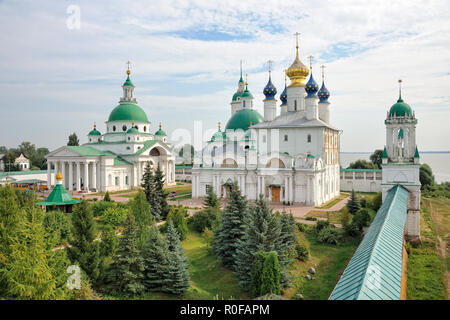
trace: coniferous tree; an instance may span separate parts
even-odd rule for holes
[[[94,283],[99,278],[100,267],[99,242],[95,240],[97,233],[92,211],[86,202],[84,201],[74,207],[72,215],[72,238],[70,241],[70,246],[68,249],[69,258],[74,262],[78,262],[80,266]]]
[[[190,279],[188,271],[188,263],[182,247],[178,233],[173,225],[172,221],[169,220],[167,230],[167,240],[168,248],[169,252],[168,257],[169,266],[167,272],[166,284],[163,289],[163,291],[178,295],[183,293],[189,288],[190,284]]]
[[[280,283],[282,288],[287,288],[289,285],[289,278],[287,270],[288,266],[293,262],[292,250],[297,246],[297,240],[295,231],[297,227],[293,215],[283,212],[280,217],[281,229],[280,238],[278,239],[277,250],[278,259],[280,266]]]
[[[110,267],[109,276],[113,288],[119,292],[133,296],[137,295],[143,292],[145,288],[143,284],[144,272],[145,267],[144,260],[138,246],[138,229],[133,215],[129,214],[126,219],[123,234],[118,247],[117,254],[114,258],[114,260]]]
[[[169,252],[167,240],[164,235],[160,232],[156,226],[152,226],[150,229],[146,245],[143,252],[145,266],[144,277],[144,284],[147,289],[153,291],[162,291],[167,284],[168,271],[169,265]]]
[[[185,239],[186,239],[188,232],[188,228],[186,218],[185,219],[186,214],[186,210],[184,207],[180,206],[172,206],[167,217],[167,222],[172,221],[172,222],[180,237],[181,241]]]
[[[133,199],[130,203],[130,208],[137,226],[138,240],[138,244],[140,249],[142,249],[146,243],[146,239],[148,235],[148,227],[154,223],[153,217],[151,214],[151,209],[149,204],[146,200],[144,192],[140,190]]]
[[[236,252],[239,242],[245,236],[247,216],[249,215],[247,201],[240,191],[237,185],[233,183],[231,190],[229,201],[221,216],[221,224],[216,228],[215,233],[214,250],[216,254],[221,260],[223,265],[231,270],[235,270],[236,266],[236,262],[235,258]]]
[[[265,259],[262,273],[261,284],[261,290],[260,295],[264,295],[270,293],[278,295],[281,293],[280,286],[280,268],[276,252],[273,251],[268,253]]]
[[[220,208],[220,203],[216,194],[211,186],[208,186],[207,191],[207,196],[204,201],[203,205],[206,207],[213,208]]]
[[[60,299],[64,297],[64,291],[58,288],[58,279],[54,277],[49,261],[49,251],[46,247],[45,234],[42,222],[43,218],[43,213],[39,208],[26,208],[26,212],[19,223],[15,234],[12,236],[10,244],[11,251],[9,257],[0,272],[1,278],[6,282],[6,296],[11,298],[20,299]]]
[[[360,203],[358,199],[354,190],[352,189],[351,197],[347,203],[347,206],[351,214],[356,214],[357,211],[361,208]]]
[[[104,196],[103,201],[110,202],[112,201],[110,195],[108,191],[107,190]]]
[[[74,134],[69,135],[69,139],[67,145],[70,146],[79,146],[79,140],[76,134],[77,133],[72,133]]]
[[[251,284],[250,291],[254,297],[258,297],[260,295],[261,291],[261,285],[262,275],[266,253],[262,251],[258,251],[254,256],[254,262],[253,262],[250,275],[251,279]]]
[[[167,216],[170,210],[170,208],[167,202],[167,198],[169,194],[164,188],[164,174],[160,167],[159,162],[157,168],[155,171],[153,181],[153,199],[150,204],[153,210],[154,209],[162,219],[166,219]]]

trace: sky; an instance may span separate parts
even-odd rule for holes
[[[230,100],[237,88],[240,59],[248,76],[249,89],[255,97],[255,108],[263,115],[263,89],[268,80],[267,61],[272,60],[272,81],[280,94],[284,87],[284,69],[289,67],[295,56],[295,32],[299,32],[300,59],[308,66],[308,56],[313,55],[313,74],[317,82],[321,80],[320,66],[325,65],[325,83],[330,92],[331,124],[341,129],[341,152],[371,151],[382,148],[385,143],[384,119],[389,108],[398,98],[398,79],[403,79],[402,98],[414,109],[417,119],[417,145],[421,151],[437,151],[450,150],[450,4],[446,1],[350,1],[287,1],[205,1],[111,1],[45,1],[0,0],[0,70],[0,146],[15,147],[24,140],[52,150],[66,144],[70,133],[75,132],[83,143],[87,142],[87,134],[95,123],[101,132],[105,131],[105,122],[121,96],[127,61],[131,61],[131,77],[135,87],[134,95],[151,120],[151,130],[156,131],[160,122],[170,138],[177,129],[193,130],[195,123],[201,121],[204,130],[216,131],[219,120],[224,127],[230,116]]]

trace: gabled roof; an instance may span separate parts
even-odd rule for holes
[[[50,194],[45,201],[41,201],[36,203],[38,205],[48,206],[57,205],[57,206],[64,205],[70,205],[75,204],[81,202],[81,200],[79,200],[73,199],[62,184],[57,184],[55,186]]]
[[[139,155],[141,154],[153,146],[158,142],[161,142],[158,140],[148,140],[144,142],[144,147],[142,148],[133,155]]]
[[[118,156],[114,158],[114,163],[115,167],[117,165],[131,165],[133,164],[129,162]]]
[[[408,191],[403,187],[398,185],[390,189],[374,220],[333,291],[329,299],[332,300],[399,300],[401,291],[403,247],[403,240],[407,211],[407,205]]]
[[[105,151],[99,150],[89,146],[81,145],[83,146],[66,146],[68,149],[80,154],[80,155],[85,156],[115,156],[115,154],[109,151]]]

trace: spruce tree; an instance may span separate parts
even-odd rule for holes
[[[251,208],[250,213],[245,220],[245,229],[243,238],[237,241],[236,251],[235,255],[236,271],[240,283],[243,288],[249,288],[251,284],[251,270],[254,259],[254,255],[260,250],[266,252],[275,251],[280,252],[284,250],[281,235],[281,222],[279,216],[272,213],[272,211],[268,206],[266,202],[261,195],[255,206]]]
[[[142,249],[146,242],[146,238],[148,234],[148,227],[154,223],[153,217],[151,214],[151,209],[149,204],[146,200],[144,192],[140,190],[133,199],[130,203],[130,209],[136,223],[138,231],[137,230],[138,236],[138,244],[140,249]]]
[[[143,292],[145,288],[143,284],[144,272],[145,267],[144,260],[138,246],[138,230],[133,214],[128,214],[125,224],[123,234],[120,240],[118,250],[113,262],[110,267],[109,275],[110,274],[109,280],[112,282],[112,287],[119,292],[132,296],[138,295]]]
[[[351,214],[356,214],[357,211],[361,208],[360,203],[358,199],[354,190],[352,189],[351,197],[347,203],[347,206]]]
[[[49,253],[46,248],[45,233],[42,222],[43,218],[43,213],[39,208],[27,208],[25,214],[19,223],[16,233],[12,235],[10,244],[11,252],[8,259],[0,271],[0,275],[6,284],[6,293],[5,297],[28,300],[49,299],[60,299],[64,297],[64,290],[58,290],[58,283],[52,272],[49,262]]]
[[[289,285],[289,278],[287,270],[288,266],[293,262],[292,250],[297,244],[297,240],[295,231],[297,227],[293,215],[283,212],[280,217],[281,229],[281,233],[276,245],[277,249],[278,260],[280,265],[280,283],[282,288],[287,288]]]
[[[280,286],[280,268],[276,252],[273,251],[268,253],[265,259],[262,273],[261,284],[261,290],[260,295],[270,294],[270,293],[278,295],[281,293]]]
[[[97,281],[99,276],[100,266],[99,242],[95,240],[97,233],[92,211],[86,202],[84,201],[74,207],[72,215],[72,238],[69,243],[68,253],[70,258],[73,262],[78,262],[79,265],[86,273],[93,282]]]
[[[112,201],[110,195],[108,191],[107,190],[104,196],[103,201],[110,202]]]
[[[207,196],[204,201],[203,205],[208,208],[220,208],[220,203],[216,194],[211,186],[208,186],[207,191]]]
[[[143,252],[145,266],[144,277],[144,284],[147,289],[153,291],[162,291],[167,284],[167,280],[169,264],[169,252],[167,240],[164,235],[160,232],[156,226],[152,226],[150,229],[146,245]]]
[[[160,221],[161,219],[160,212],[160,208],[156,200],[157,197],[154,186],[155,184],[155,178],[150,166],[150,162],[147,162],[142,180],[141,187],[143,188],[146,199],[146,201],[150,204],[151,208],[151,213],[156,221]]]
[[[234,270],[236,269],[236,262],[235,257],[237,248],[240,240],[242,240],[245,234],[247,217],[249,215],[247,201],[242,195],[237,185],[233,183],[231,190],[229,201],[221,216],[221,224],[216,228],[215,233],[214,250],[216,254],[221,260],[223,265],[227,268]]]
[[[154,208],[162,219],[166,219],[169,212],[170,208],[167,202],[167,198],[170,194],[164,188],[164,174],[160,167],[159,162],[157,168],[155,171],[153,182],[153,192],[154,198],[151,203],[152,209]]]
[[[169,220],[167,230],[167,240],[168,248],[169,252],[168,257],[169,266],[167,272],[166,284],[163,289],[163,291],[179,295],[185,292],[190,286],[190,279],[188,271],[188,263],[182,247],[178,233],[173,225],[172,221]]]

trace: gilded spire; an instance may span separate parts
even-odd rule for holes
[[[401,89],[402,80],[400,79],[398,80],[399,86],[399,100],[402,100],[401,93],[401,91],[402,87]]]
[[[218,131],[222,130],[221,129],[221,124],[222,123],[218,122]]]
[[[132,127],[134,127],[135,123],[133,119],[132,122]]]
[[[286,74],[290,79],[291,83],[289,87],[304,87],[306,78],[307,77],[309,73],[309,69],[302,63],[299,56],[299,52],[298,37],[299,33],[297,31],[294,35],[296,36],[296,56],[291,66],[287,69]]]
[[[126,65],[127,63],[127,71],[126,72],[128,76],[129,76],[131,72],[130,69],[131,62],[129,61],[127,61]]]
[[[247,90],[248,82],[248,75],[246,72],[246,81],[245,82],[246,88]]]
[[[94,121],[94,129],[96,129],[96,123]]]
[[[162,123],[160,121],[159,126],[160,131],[162,128]]]

